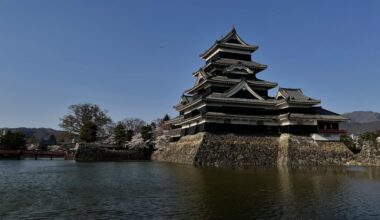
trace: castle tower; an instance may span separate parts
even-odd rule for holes
[[[229,33],[215,43],[200,56],[205,60],[205,65],[193,74],[195,82],[191,88],[185,91],[175,109],[179,112],[179,116],[167,122],[171,130],[167,132],[174,140],[182,136],[205,131],[214,133],[229,132],[243,134],[274,134],[289,133],[307,135],[312,135],[316,139],[339,139],[339,134],[343,131],[339,130],[339,123],[348,119],[320,107],[320,100],[306,96],[301,89],[285,88],[279,88],[276,96],[271,98],[268,94],[269,90],[277,87],[277,83],[263,80],[257,76],[268,67],[252,60],[252,54],[257,50],[259,46],[247,44],[237,33],[234,27]]]

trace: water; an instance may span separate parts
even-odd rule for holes
[[[0,161],[0,219],[153,219],[244,219],[249,218],[300,219],[380,219],[380,169],[372,168],[341,168],[336,167],[313,169],[255,169],[243,170],[196,168],[190,166],[150,162],[106,163],[78,163],[60,160],[23,160],[19,161]]]

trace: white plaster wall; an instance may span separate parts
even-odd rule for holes
[[[340,141],[340,134],[312,134],[311,137],[316,141]]]

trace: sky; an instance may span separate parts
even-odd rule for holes
[[[191,74],[205,64],[199,55],[211,46],[217,39],[226,34],[235,26],[240,36],[248,43],[260,46],[253,56],[254,61],[268,65],[267,70],[259,73],[258,78],[279,83],[281,87],[301,88],[306,95],[322,100],[322,107],[340,113],[361,110],[380,111],[379,93],[380,73],[380,1],[327,0],[323,1],[275,1],[271,0],[253,1],[213,1],[197,0],[191,1],[99,0],[0,0],[0,127],[45,127],[58,128],[59,120],[68,112],[68,105],[83,103],[93,103],[108,111],[109,115],[115,122],[131,116],[150,121],[167,114],[177,116],[173,106],[177,104],[183,91],[191,87],[195,81]],[[269,93],[275,95],[277,88]]]

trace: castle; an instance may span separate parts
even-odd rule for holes
[[[251,134],[273,134],[278,135],[285,133],[300,135],[309,135],[315,140],[338,141],[342,132],[339,128],[339,123],[349,119],[320,107],[321,101],[306,95],[299,88],[279,88],[276,95],[272,97],[268,94],[268,90],[278,87],[277,83],[259,79],[258,75],[268,67],[252,60],[252,55],[259,47],[246,43],[237,33],[234,27],[229,33],[216,42],[202,54],[201,58],[205,60],[205,65],[193,74],[196,80],[194,86],[182,93],[180,101],[174,108],[179,112],[179,116],[170,120],[166,123],[170,129],[167,133],[174,141],[183,136],[195,134],[199,132],[222,133]]]

